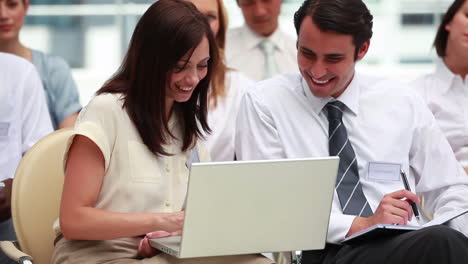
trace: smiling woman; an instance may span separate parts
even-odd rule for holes
[[[207,75],[209,56],[209,45],[208,40],[205,36],[198,46],[193,51],[193,53],[187,53],[177,64],[171,75],[169,83],[166,90],[166,115],[169,116],[174,102],[184,102],[189,100],[195,88],[202,79]]]
[[[184,212],[182,208],[187,189],[188,175],[187,160],[197,153],[201,161],[208,161],[208,154],[199,139],[210,130],[207,123],[208,91],[214,66],[218,63],[219,56],[211,29],[204,16],[189,2],[178,0],[160,0],[149,7],[138,23],[133,34],[127,54],[118,72],[98,91],[96,96],[80,114],[74,130],[75,134],[71,145],[65,155],[66,167],[59,222],[55,227],[58,235],[52,260],[53,264],[74,262],[79,263],[191,263],[195,260],[178,260],[166,254],[158,252],[149,246],[147,238],[180,234],[183,227]],[[239,257],[199,259],[197,263],[272,263],[256,255],[245,255]]]

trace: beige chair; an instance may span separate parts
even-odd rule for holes
[[[73,133],[71,128],[67,128],[56,131],[45,137],[35,144],[24,156],[17,169],[13,183],[12,196],[12,217],[16,234],[18,240],[16,244],[20,247],[16,248],[12,242],[4,241],[0,243],[2,250],[11,258],[21,263],[32,263],[27,259],[32,256],[34,263],[39,264],[48,264],[53,250],[53,244],[55,237],[52,227],[54,222],[57,218],[59,213],[60,200],[64,178],[63,167],[63,155],[69,139]]]

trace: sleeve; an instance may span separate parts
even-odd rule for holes
[[[338,244],[343,240],[344,240],[346,235],[349,231],[354,220],[357,217],[353,215],[346,215],[342,213],[341,207],[339,203],[339,200],[335,192],[333,200],[332,208],[330,217],[329,222],[329,226],[327,236],[327,243]]]
[[[1,83],[0,94],[0,181],[7,179],[13,178],[17,167],[24,153],[30,149],[35,143],[43,137],[52,132],[52,126],[45,100],[44,93],[40,79],[33,65],[25,61],[2,56],[1,59],[5,60],[2,65],[9,65],[0,74]]]
[[[20,87],[22,90],[22,107],[21,122],[22,144],[22,155],[33,146],[39,140],[53,131],[52,125],[46,101],[43,87],[39,76],[34,67],[31,65],[30,69],[23,78],[24,82]]]
[[[237,118],[235,140],[235,152],[238,160],[254,160],[267,159],[286,158],[272,116],[270,112],[250,90],[244,96],[242,100]]]
[[[48,81],[49,83],[49,92],[52,93],[51,99],[53,98],[51,109],[53,109],[53,114],[57,123],[61,122],[67,117],[72,114],[79,112],[82,108],[80,103],[78,90],[75,82],[72,77],[70,69],[66,62],[62,59],[55,56],[49,57]]]
[[[96,96],[80,113],[74,126],[74,135],[81,135],[87,137],[96,144],[102,153],[105,161],[105,170],[107,171],[110,162],[112,151],[116,137],[117,131],[117,114],[123,111],[118,105],[113,94],[109,94]],[[69,149],[67,149],[65,157],[67,157]]]
[[[468,178],[462,167],[457,160],[448,142],[436,122],[434,117],[421,99],[416,97],[412,100],[415,105],[415,119],[416,127],[413,137],[413,142],[410,152],[410,162],[411,170],[415,175],[417,193],[424,197],[426,211],[433,213],[435,218],[447,212],[459,209],[468,208]],[[456,229],[468,236],[468,231],[465,226],[468,226],[468,215],[465,214],[453,220],[450,224]]]

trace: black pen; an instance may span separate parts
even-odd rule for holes
[[[410,191],[411,193],[410,187],[405,173],[402,168],[401,170],[400,168],[400,174],[404,184],[406,190]],[[415,216],[418,221],[420,220],[419,212],[416,205],[414,201],[410,200],[409,201],[409,202],[411,206]]]

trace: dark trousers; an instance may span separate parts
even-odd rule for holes
[[[8,241],[12,241],[16,240],[15,230],[14,232],[12,218],[0,223],[0,241],[6,240]],[[0,264],[13,264],[18,263],[12,260],[4,254],[2,250],[0,248]]]
[[[429,264],[433,263],[435,264],[468,263],[468,238],[461,233],[446,226],[438,225],[415,231],[407,232],[399,235],[372,240],[349,245],[343,245],[327,244],[324,250],[303,251],[302,264],[313,264],[317,263],[326,264],[357,264],[376,263],[416,264],[420,263]]]

